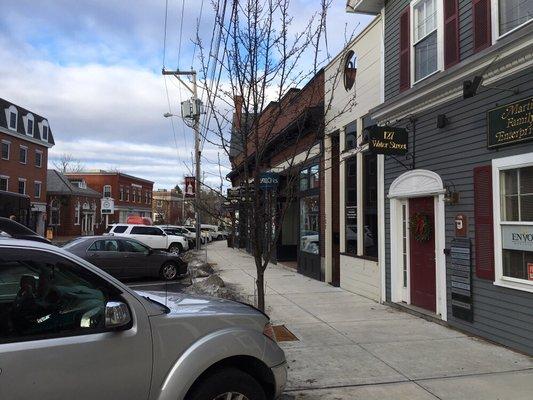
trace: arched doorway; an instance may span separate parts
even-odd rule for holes
[[[444,253],[445,241],[444,195],[445,191],[441,177],[433,171],[417,169],[405,173],[394,180],[389,189],[390,208],[391,278],[391,302],[402,303],[416,306],[438,315],[446,321],[446,262]]]

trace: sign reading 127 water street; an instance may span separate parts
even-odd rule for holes
[[[492,148],[533,140],[533,97],[518,101],[514,103],[499,107],[492,110],[488,111],[487,115],[488,121],[488,148]]]
[[[368,142],[370,151],[376,154],[397,155],[405,155],[408,150],[408,135],[406,129],[402,128],[397,128],[385,126],[378,126],[374,125],[366,128]]]

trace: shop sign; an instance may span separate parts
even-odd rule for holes
[[[196,191],[196,182],[195,177],[185,177],[185,197],[189,197],[190,198],[195,197]]]
[[[528,280],[532,280],[533,282],[533,263],[527,263],[528,269]]]
[[[279,183],[279,175],[278,173],[270,172],[264,172],[260,174],[259,179],[260,180],[259,185],[261,189],[265,190],[272,189],[277,187]]]
[[[397,128],[385,126],[378,126],[374,125],[364,129],[369,145],[369,150],[375,154],[396,155],[405,155],[408,151],[408,134],[405,128]]]
[[[346,218],[355,220],[357,217],[357,206],[346,206]]]
[[[107,215],[114,214],[114,199],[110,198],[102,198],[101,201],[101,214],[103,215]]]
[[[502,225],[502,246],[504,249],[524,251],[533,252],[533,225]]]
[[[488,148],[493,148],[533,140],[533,96],[526,99],[490,110],[487,114],[488,124]]]
[[[471,269],[471,240],[468,238],[455,238],[452,240],[450,253],[451,259],[451,268],[450,272],[451,278],[451,295],[452,315],[457,318],[469,321],[473,321],[473,305]]]

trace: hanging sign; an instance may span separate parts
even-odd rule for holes
[[[196,182],[195,177],[185,177],[185,197],[195,197],[196,193]]]
[[[375,125],[365,128],[365,137],[369,144],[369,150],[375,154],[396,155],[405,155],[408,151],[408,134],[406,130],[407,129]]]
[[[526,99],[490,110],[487,114],[487,120],[488,130],[487,128],[488,141],[487,148],[493,148],[533,140],[533,96]]]
[[[533,263],[529,263],[527,264],[528,270],[528,280],[529,280],[533,281]]]
[[[260,185],[259,183],[260,188],[265,190],[272,189],[277,187],[279,183],[279,175],[278,173],[270,172],[264,172],[259,175]]]
[[[450,252],[451,258],[450,268],[451,288],[451,295],[452,315],[457,318],[469,321],[473,321],[473,303],[471,269],[471,242],[469,238],[453,238],[451,244],[451,248]]]

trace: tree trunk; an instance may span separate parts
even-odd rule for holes
[[[265,312],[265,299],[264,276],[264,272],[257,268],[257,278],[256,282],[258,298],[258,302],[257,306],[259,310]]]

